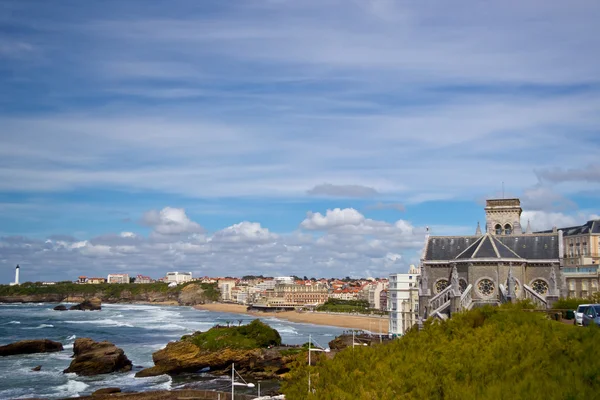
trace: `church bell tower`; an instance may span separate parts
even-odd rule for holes
[[[486,232],[495,235],[503,235],[522,234],[522,229],[520,221],[522,210],[519,199],[490,199],[486,201],[485,213],[486,211]]]

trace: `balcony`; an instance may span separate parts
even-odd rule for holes
[[[582,275],[580,274],[597,275],[598,273],[598,267],[596,266],[585,266],[583,267],[575,267],[563,268],[562,270],[565,275]]]

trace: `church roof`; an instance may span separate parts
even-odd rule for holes
[[[509,235],[508,236],[487,234],[479,236],[430,237],[426,243],[425,261],[431,261],[481,259],[521,259],[525,261],[529,259],[559,259],[558,234]]]
[[[455,259],[466,259],[489,258],[521,258],[520,256],[507,247],[492,235],[488,233],[482,236],[464,251],[456,256]]]
[[[595,220],[591,220],[584,224],[585,225],[564,228],[560,228],[563,232],[563,236],[569,236],[585,234],[600,234],[600,219]],[[548,233],[553,231],[551,230],[549,231],[543,231],[537,233]]]

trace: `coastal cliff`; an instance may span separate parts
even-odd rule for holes
[[[104,303],[133,303],[137,302],[152,303],[168,303],[182,305],[190,305],[201,304],[218,300],[219,294],[215,284],[205,284],[192,282],[174,287],[170,287],[165,283],[139,284],[76,284],[69,282],[58,283],[54,285],[46,286],[35,283],[27,282],[18,286],[0,285],[0,303],[37,303],[48,302],[52,303],[67,302],[81,302],[95,297]]]

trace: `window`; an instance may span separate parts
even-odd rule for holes
[[[505,235],[511,235],[512,233],[512,228],[510,224],[506,224],[504,227],[504,231]]]
[[[445,279],[439,279],[435,284],[435,289],[436,293],[439,293],[445,289],[449,286],[449,281]]]
[[[460,278],[459,281],[459,287],[460,293],[463,293],[466,289],[468,285],[465,279]]]
[[[545,295],[548,291],[548,285],[544,280],[540,279],[535,279],[531,284],[532,289],[537,293],[541,295]]]
[[[502,235],[502,226],[499,224],[498,223],[495,227],[496,236],[497,235]]]
[[[492,280],[486,278],[482,278],[477,284],[477,289],[478,293],[482,296],[487,297],[491,296],[494,292],[495,288],[495,286]]]

